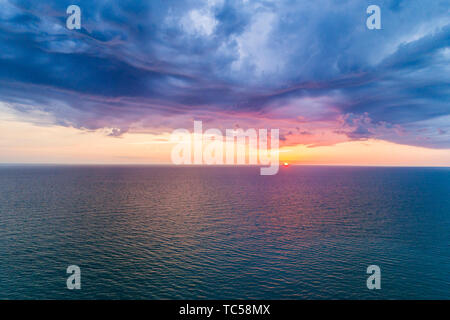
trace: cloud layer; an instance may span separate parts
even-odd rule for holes
[[[127,132],[162,132],[181,127],[191,128],[193,119],[205,121],[210,127],[262,127],[281,128],[283,144],[328,145],[343,141],[375,138],[403,144],[450,149],[450,29],[448,1],[351,1],[224,1],[127,1],[24,1],[0,0],[0,100],[20,112],[29,113],[37,110],[45,112],[56,124],[89,130],[111,128],[110,136],[120,136]],[[66,30],[66,8],[71,4],[80,5],[82,12],[82,30]],[[371,3],[381,6],[382,30],[366,29],[366,9]]]

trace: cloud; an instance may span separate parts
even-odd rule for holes
[[[0,100],[20,110],[41,110],[56,124],[83,129],[113,128],[108,135],[117,137],[127,132],[165,132],[174,128],[191,126],[193,119],[204,120],[211,128],[238,124],[243,127],[280,127],[285,144],[326,145],[348,140],[376,138],[398,143],[438,148],[450,148],[449,123],[446,119],[450,116],[450,29],[447,1],[435,1],[425,4],[421,1],[379,1],[382,12],[382,30],[368,30],[365,26],[367,2],[354,0],[339,2],[325,0],[289,2],[279,1],[78,1],[82,11],[82,30],[70,31],[65,28],[66,4],[55,0],[45,2],[1,0],[0,8]]]

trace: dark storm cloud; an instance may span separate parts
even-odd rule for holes
[[[251,119],[275,113],[277,119],[330,122],[331,129],[337,131],[344,129],[348,138],[358,140],[373,137],[401,143],[439,148],[449,148],[450,89],[449,66],[450,25],[448,21],[448,1],[378,1],[382,11],[382,30],[368,30],[365,25],[367,1],[75,1],[22,1],[0,0],[0,100],[21,111],[40,109],[54,116],[56,124],[91,129],[110,127],[112,136],[120,136],[138,123],[149,130],[180,125],[197,117],[218,123],[224,114],[251,124]],[[80,5],[82,12],[82,29],[77,32],[65,29],[66,9],[70,4]],[[355,123],[340,121],[349,118],[365,120]]]

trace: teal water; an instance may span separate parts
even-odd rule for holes
[[[1,166],[0,174],[0,299],[9,299],[313,299],[450,299],[450,168],[289,167],[280,169],[280,174],[273,176],[260,176],[258,168],[178,167],[84,166]],[[66,285],[66,267],[73,264],[81,267],[81,290],[67,290]],[[381,267],[381,290],[368,290],[366,286],[366,267],[373,264]]]

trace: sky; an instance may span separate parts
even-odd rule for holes
[[[202,120],[204,128],[276,128],[280,130],[280,160],[301,164],[389,165],[450,166],[450,4],[449,0],[421,1],[376,0],[258,1],[245,0],[163,1],[93,1],[26,1],[0,0],[0,163],[170,163],[170,133],[177,128],[193,130],[193,120]],[[66,29],[67,7],[72,3],[81,7],[81,30]],[[381,30],[370,30],[366,27],[367,7],[374,4],[381,8]]]

